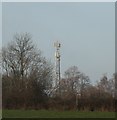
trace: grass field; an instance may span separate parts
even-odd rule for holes
[[[3,118],[114,118],[115,116],[115,112],[95,112],[97,111],[92,112],[88,112],[74,111],[57,111],[41,110],[3,110],[2,112]]]
[[[2,117],[2,110],[0,108],[0,120]]]

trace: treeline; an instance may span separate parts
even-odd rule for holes
[[[53,86],[53,81],[55,81],[53,75],[53,65],[44,57],[42,55],[41,51],[39,50],[33,45],[31,35],[27,33],[23,33],[25,34],[17,34],[14,36],[14,40],[5,47],[3,47],[2,52],[2,93],[3,91],[2,98],[3,96],[2,101],[3,109],[48,109],[55,110],[53,109],[60,110],[88,110],[92,111],[96,110],[103,111],[115,111],[115,102],[116,94],[115,86],[116,82],[117,74],[113,74],[113,77],[109,80],[105,74],[100,80],[99,80],[95,86],[91,84],[89,77],[87,76],[79,70],[77,66],[73,66],[69,68],[65,71],[64,78],[61,78],[60,82],[57,86]]]
[[[64,79],[62,79],[60,83],[60,87],[55,91],[55,96],[57,96],[56,103],[58,100],[58,104],[56,104],[55,102],[54,107],[57,106],[56,109],[59,108],[65,110],[70,110],[72,109],[77,110],[81,110],[98,111],[115,111],[115,78],[116,74],[113,74],[113,77],[110,79],[108,79],[106,75],[103,76],[96,85],[92,85],[90,82],[90,81],[89,77],[82,73],[77,69],[79,68],[75,66],[71,66],[73,67],[67,68],[69,69],[65,71],[65,75]]]

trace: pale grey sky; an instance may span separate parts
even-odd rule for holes
[[[116,0],[0,0],[3,2],[116,2]]]
[[[61,68],[62,74],[69,67],[73,65],[78,66],[80,70],[90,77],[92,82],[99,80],[102,74],[106,73],[110,78],[115,71],[115,13],[115,7],[114,3],[3,3],[3,17],[2,15],[3,21],[3,45],[5,45],[12,40],[13,36],[16,32],[18,33],[27,32],[31,33],[34,43],[37,47],[43,51],[43,55],[54,63],[54,49],[53,45],[54,41],[58,40],[62,43],[61,52]]]

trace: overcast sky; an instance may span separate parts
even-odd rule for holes
[[[61,70],[62,74],[68,68],[73,65],[78,66],[79,70],[89,76],[93,83],[101,78],[104,73],[107,73],[108,77],[111,77],[115,70],[115,23],[114,25],[115,19],[115,7],[114,3],[3,3],[3,31],[3,46],[8,45],[6,44],[12,40],[14,34],[17,33],[29,32],[32,36],[34,44],[40,49],[42,50],[44,56],[50,60],[54,63],[54,52],[55,50],[53,45],[54,41],[59,40],[61,43]]]

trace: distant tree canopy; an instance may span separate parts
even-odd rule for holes
[[[5,101],[6,105],[10,105],[10,104],[8,102],[14,102],[11,104],[11,105],[15,105],[18,99],[20,102],[20,104],[24,104],[24,105],[28,104],[29,101],[31,103],[29,104],[37,105],[38,103],[38,101],[44,101],[44,97],[46,97],[46,91],[51,87],[52,79],[52,65],[41,55],[41,51],[36,49],[34,45],[32,44],[31,35],[27,33],[23,34],[16,34],[14,37],[15,40],[9,44],[8,45],[8,46],[3,48],[2,52],[2,56],[3,76],[3,106]]]

